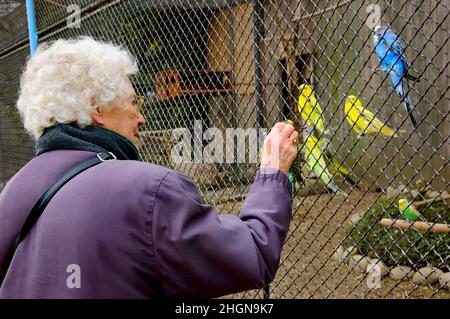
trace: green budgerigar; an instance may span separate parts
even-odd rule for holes
[[[302,157],[300,151],[300,144],[298,138],[294,143],[297,149],[297,157],[296,157],[287,174],[291,184],[292,195],[296,194],[295,193],[295,183],[297,182],[302,185],[304,184],[303,177],[302,179],[301,171]],[[293,121],[289,120],[285,120],[284,123],[289,124],[295,127],[295,125]]]
[[[346,193],[339,189],[332,179],[331,175],[328,170],[325,158],[317,138],[311,134],[304,135],[305,145],[305,158],[307,165],[316,177],[321,179],[328,189],[335,193],[346,195]]]
[[[411,222],[415,221],[421,216],[415,206],[406,199],[399,199],[398,203],[400,212],[404,215],[407,221]]]

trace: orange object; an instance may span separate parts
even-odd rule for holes
[[[155,95],[158,100],[173,98],[180,95],[185,94],[208,93],[213,94],[228,93],[232,91],[232,85],[230,79],[230,72],[222,71],[205,71],[201,70],[187,71],[181,71],[171,70],[158,73],[155,79]]]
[[[166,72],[162,72],[157,75],[155,81],[155,85],[156,89],[155,94],[156,94],[156,98],[160,100],[175,97],[181,93],[179,73],[176,71],[168,71]]]

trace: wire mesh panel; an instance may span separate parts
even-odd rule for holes
[[[222,213],[238,214],[258,167],[258,153],[265,135],[276,122],[290,120],[301,134],[298,149],[300,167],[294,178],[292,219],[276,277],[270,286],[270,298],[449,298],[450,277],[449,140],[449,49],[450,5],[448,1],[374,1],[244,0],[63,1],[36,1],[39,42],[46,42],[85,35],[126,47],[136,57],[140,71],[132,80],[137,93],[148,97],[142,111],[147,121],[141,132],[141,151],[143,160],[180,170],[194,179],[205,203],[213,204]],[[20,73],[28,55],[24,1],[13,1],[14,5],[4,6],[0,44],[0,141],[1,179],[6,182],[33,154],[32,143],[24,134],[14,108]],[[262,298],[262,291],[249,291],[228,297]],[[20,24],[7,24],[12,18]]]

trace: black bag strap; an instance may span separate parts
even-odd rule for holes
[[[98,153],[96,157],[87,160],[70,169],[52,185],[48,188],[35,204],[28,215],[24,224],[20,232],[12,244],[8,253],[4,267],[4,271],[0,273],[0,287],[2,283],[17,248],[20,243],[26,236],[37,221],[52,198],[56,193],[60,189],[71,179],[80,173],[91,167],[92,167],[106,160],[112,159],[116,159],[115,155],[110,152],[106,153]]]

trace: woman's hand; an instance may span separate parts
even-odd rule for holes
[[[275,124],[275,125],[265,139],[264,146],[263,157],[261,163],[261,168],[275,168],[287,174],[291,166],[297,155],[297,148],[294,142],[298,138],[298,133],[292,125],[280,122]]]

